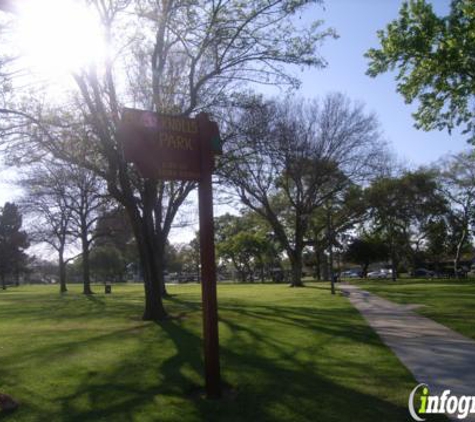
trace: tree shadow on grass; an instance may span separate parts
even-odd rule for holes
[[[243,316],[261,322],[266,321],[273,324],[281,324],[289,328],[296,327],[308,330],[310,335],[318,335],[323,334],[340,338],[345,337],[354,341],[381,347],[385,347],[374,332],[368,328],[366,324],[361,317],[358,325],[355,320],[356,313],[352,308],[344,307],[337,310],[333,308],[327,309],[318,309],[308,306],[278,306],[258,305],[246,306],[242,304],[234,304],[227,301],[222,301],[219,306],[219,321],[229,325],[233,331],[246,330],[253,334],[249,324],[239,324]],[[201,310],[201,305],[196,302],[185,301],[174,297],[173,302],[175,306],[187,309],[185,316]],[[254,335],[260,335],[257,331]],[[233,318],[224,316],[231,315]]]
[[[190,393],[203,384],[202,338],[200,333],[189,328],[191,324],[200,320],[200,304],[172,298],[174,311],[185,311],[187,318],[182,320],[170,320],[155,324],[143,324],[147,335],[137,346],[114,364],[102,370],[76,373],[77,383],[67,391],[52,391],[52,397],[46,397],[44,392],[32,391],[26,386],[17,391],[30,395],[17,413],[10,415],[0,415],[6,421],[64,421],[73,422],[96,421],[188,421],[225,422],[272,421],[281,422],[316,421],[329,422],[350,420],[358,422],[375,421],[398,422],[410,419],[405,405],[399,406],[346,385],[344,381],[335,382],[327,375],[347,363],[335,360],[326,362],[331,368],[321,368],[291,352],[283,337],[273,338],[264,329],[252,324],[253,320],[268,324],[273,322],[289,329],[308,331],[308,335],[332,337],[345,336],[356,345],[367,340],[364,329],[354,331],[348,327],[349,314],[338,320],[329,318],[332,313],[328,310],[311,312],[308,307],[267,306],[236,306],[226,301],[221,307],[221,322],[232,334],[223,340],[221,355],[223,378],[238,391],[235,397],[218,400],[208,400]],[[102,345],[115,341],[120,348],[120,338],[131,333],[129,329],[65,345],[53,344],[36,350],[45,365],[48,357],[79,353],[82,347],[100,350]],[[359,374],[362,384],[375,373],[368,369],[372,362],[367,362],[367,366],[353,368],[352,375]],[[0,378],[12,375],[0,367]],[[321,345],[317,342],[312,344],[317,355]],[[35,358],[29,354],[16,357],[22,359]],[[387,383],[394,382],[386,372],[380,376],[388,375]]]
[[[383,420],[387,422],[408,420],[408,414],[405,406],[398,406],[381,399],[330,381],[286,354],[278,361],[241,348],[222,347],[222,357],[224,373],[232,377],[238,393],[233,399],[209,400],[199,397],[191,398],[189,393],[197,386],[183,370],[185,365],[201,376],[203,368],[201,357],[202,340],[197,335],[187,330],[178,321],[168,321],[156,325],[156,331],[165,331],[175,346],[175,353],[163,362],[152,362],[145,366],[136,366],[136,357],[132,356],[113,371],[98,377],[84,380],[82,385],[72,395],[62,398],[62,413],[71,422],[102,420],[126,421],[141,420],[171,421],[176,420],[199,420],[208,422],[229,421],[340,421],[344,420],[365,421]],[[150,372],[157,373],[157,381],[148,385],[141,384],[140,380],[148,377]],[[91,403],[91,409],[81,412],[76,403],[82,400]],[[150,409],[150,404],[155,402],[158,406],[162,399],[165,408]],[[144,412],[143,419],[136,417]]]
[[[43,297],[39,300],[32,301],[26,306],[21,306],[21,302],[8,306],[0,307],[0,320],[10,318],[10,314],[14,305],[14,315],[17,322],[45,321],[50,319],[54,324],[67,318],[68,321],[90,318],[95,316],[100,317],[105,316],[104,312],[107,310],[107,317],[113,316],[122,317],[127,314],[133,317],[137,317],[141,315],[143,311],[143,304],[140,300],[136,302],[116,296],[113,301],[108,301],[99,295],[78,295],[63,296]]]
[[[104,306],[106,305],[106,303],[103,297],[98,297],[97,294],[93,294],[91,295],[87,294],[82,297],[84,297],[91,302],[92,302],[97,305]]]

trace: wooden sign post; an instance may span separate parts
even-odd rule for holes
[[[199,206],[200,244],[201,277],[203,312],[203,324],[206,388],[208,398],[220,398],[221,392],[219,349],[218,318],[217,308],[216,267],[215,258],[213,204],[212,193],[212,173],[214,166],[214,157],[211,142],[213,135],[207,115],[203,113],[197,116],[201,137],[201,177],[198,190]]]
[[[219,130],[216,123],[210,121],[205,113],[199,114],[196,119],[163,115],[151,112],[131,109],[124,109],[118,133],[123,145],[124,156],[126,161],[135,163],[140,174],[145,178],[167,180],[185,180],[198,181],[201,275],[203,314],[204,359],[205,365],[206,394],[208,398],[219,398],[221,394],[217,301],[212,188],[212,174],[214,167],[214,155],[221,153],[219,142]]]

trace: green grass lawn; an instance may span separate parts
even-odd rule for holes
[[[412,377],[367,325],[345,298],[339,295],[332,297],[326,287],[314,284],[302,289],[291,289],[283,285],[219,285],[220,327],[223,378],[232,388],[222,400],[210,401],[195,393],[203,383],[200,298],[199,285],[170,286],[171,298],[166,300],[167,310],[177,318],[159,324],[140,321],[144,292],[141,286],[114,286],[113,295],[96,294],[90,297],[81,296],[78,286],[62,297],[55,286],[9,288],[6,292],[0,291],[0,391],[10,394],[21,402],[21,408],[13,414],[0,413],[1,421],[186,421],[293,421],[374,421],[408,421],[407,396],[416,384]]]
[[[412,280],[401,280],[394,282],[390,280],[378,280],[355,282],[358,286],[396,303],[409,304],[420,304],[425,306],[416,309],[417,312],[451,328],[460,333],[475,339],[475,280],[433,280]]]

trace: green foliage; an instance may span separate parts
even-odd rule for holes
[[[473,237],[473,233],[475,222],[475,159],[472,152],[462,152],[441,160],[438,166],[438,182],[440,190],[447,200],[448,206],[447,212],[445,216],[445,223],[447,230],[447,245],[446,250],[450,255],[450,259],[454,259],[454,264],[456,267],[462,253],[469,251]]]
[[[98,281],[122,281],[125,275],[126,263],[123,256],[119,250],[112,246],[103,246],[95,248],[91,251],[90,260],[91,269],[93,273]]]
[[[332,239],[331,243],[335,246],[341,246],[338,241],[338,237],[343,235],[363,220],[368,208],[368,206],[363,189],[359,186],[354,184],[350,184],[337,193],[322,206],[313,213],[310,224],[309,237],[313,240],[322,239],[326,246],[328,246],[328,230],[330,230]]]
[[[16,205],[12,203],[7,202],[1,210],[0,217],[0,276],[3,288],[5,288],[5,277],[13,275],[18,276],[21,272],[25,270],[27,262],[27,257],[24,251],[29,245],[28,238],[26,232],[21,230],[22,224],[22,217]]]
[[[429,222],[426,227],[427,236],[426,237],[426,247],[425,245],[426,260],[429,262],[435,263],[436,265],[444,259],[448,257],[448,253],[453,242],[450,242],[450,229],[445,219],[441,218]]]
[[[462,126],[465,134],[469,135],[469,141],[475,144],[475,111],[473,105],[475,98],[475,3],[471,0],[452,0],[449,16],[440,17],[436,15],[431,4],[425,0],[412,0],[404,2],[400,10],[399,18],[388,24],[385,30],[377,32],[381,45],[380,49],[371,48],[366,55],[370,60],[367,74],[373,77],[388,71],[396,70],[397,89],[409,104],[418,99],[419,107],[415,114],[416,126],[425,130],[442,129],[446,128],[450,131],[457,126]]]
[[[365,274],[370,263],[387,260],[390,256],[388,245],[384,240],[377,236],[363,236],[363,237],[354,239],[348,246],[344,256],[347,261],[361,265]]]
[[[263,219],[254,213],[248,213],[241,216],[235,216],[228,214],[223,215],[215,220],[216,244],[217,255],[221,259],[232,264],[238,273],[241,281],[253,281],[258,274],[263,280],[265,270],[275,262],[279,263],[278,252],[270,236],[268,225],[263,220]]]
[[[367,193],[369,202],[372,208],[373,217],[379,222],[386,226],[391,224],[400,227],[401,229],[408,228],[413,223],[426,221],[425,220],[445,209],[445,199],[438,193],[434,175],[423,170],[414,172],[408,172],[397,178],[385,178],[377,180],[370,188]]]
[[[120,207],[105,212],[98,218],[97,223],[94,229],[94,247],[101,247],[112,248],[120,252],[123,258],[127,263],[138,262],[138,253],[131,225],[124,208]]]
[[[468,228],[460,210],[447,210],[447,212],[430,220],[424,229],[426,234],[425,239],[425,246],[420,258],[427,262],[435,264],[435,269],[438,270],[441,263],[453,262],[453,265],[459,267],[459,261],[465,256],[472,260],[473,254],[473,235],[471,229]]]
[[[199,237],[199,233],[196,233],[196,236],[187,244],[178,249],[178,254],[181,265],[181,270],[186,273],[196,274],[200,278],[200,252]]]
[[[165,248],[164,259],[166,271],[170,273],[182,272],[183,268],[183,260],[180,251],[181,250],[167,241]]]
[[[446,212],[446,200],[438,191],[434,173],[422,170],[412,172],[408,172],[399,177],[378,179],[368,190],[367,195],[373,225],[372,229],[386,241],[390,250],[391,259],[395,267],[404,259],[408,260],[410,265],[414,265],[414,245],[417,249],[418,238],[426,236],[425,230],[431,220]]]

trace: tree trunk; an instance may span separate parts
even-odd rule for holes
[[[60,289],[60,293],[64,293],[68,291],[67,289],[66,282],[66,264],[64,260],[64,252],[62,249],[58,251],[59,257],[59,275]]]
[[[239,267],[238,271],[239,281],[246,284],[247,280],[246,272],[243,267]]]
[[[334,295],[335,295],[335,275],[333,269],[333,249],[331,243],[329,246],[329,272],[331,287],[331,294]]]
[[[143,275],[145,298],[145,305],[142,319],[146,321],[154,321],[163,320],[168,318],[162,299],[162,294],[164,290],[163,275],[163,262],[156,258],[159,252],[158,241],[155,225],[154,212],[158,228],[161,221],[161,214],[155,211],[162,205],[157,203],[157,182],[145,179],[143,187],[139,191],[141,198],[141,206],[135,195],[127,169],[127,164],[120,159],[119,163],[118,174],[120,189],[116,188],[113,182],[109,184],[109,193],[123,205],[129,218],[137,245],[140,263]],[[163,241],[167,241],[165,235]],[[159,277],[162,272],[162,278]]]
[[[160,285],[159,272],[163,270],[158,267],[157,252],[154,229],[152,212],[153,206],[144,206],[143,212],[143,216],[141,216],[134,202],[130,202],[124,201],[132,226],[138,249],[140,262],[143,274],[145,297],[145,307],[142,319],[145,321],[156,321],[166,319],[168,316],[163,305]]]
[[[1,278],[2,282],[2,290],[6,290],[5,276],[2,272]]]
[[[328,262],[329,268],[329,274],[331,286],[331,294],[335,296],[335,282],[333,268],[333,236],[331,222],[331,210],[329,207],[327,210],[327,230],[328,248],[329,258]]]
[[[162,233],[156,235],[156,239],[157,251],[154,257],[156,266],[158,270],[158,280],[160,288],[161,297],[167,297],[168,293],[166,289],[165,278],[165,248],[166,238],[162,238],[164,237]]]
[[[368,269],[370,263],[369,262],[365,262],[362,268],[362,277],[365,278],[367,277]]]
[[[390,238],[389,241],[389,248],[391,263],[391,268],[392,272],[391,277],[393,281],[396,281],[397,277],[397,263],[395,247],[394,242],[394,233],[392,224],[390,224],[389,227]]]
[[[391,277],[393,281],[396,281],[397,279],[397,260],[394,253],[391,253],[391,268],[392,272]]]
[[[322,258],[321,260],[323,268],[322,269],[322,280],[325,281],[329,281],[329,272],[328,257],[322,253]]]
[[[246,276],[245,272],[234,257],[232,257],[231,260],[233,264],[234,268],[234,273],[238,275],[238,281],[245,283],[246,281]]]
[[[302,280],[303,259],[302,256],[304,247],[303,238],[304,234],[306,231],[306,224],[304,224],[304,220],[302,217],[301,213],[297,212],[295,217],[296,221],[294,240],[295,247],[294,245],[293,251],[289,246],[287,249],[287,253],[289,257],[291,265],[292,275],[291,287],[304,287]]]
[[[261,283],[264,283],[265,281],[265,270],[264,263],[261,259],[260,261],[260,279]]]
[[[392,279],[393,281],[397,281],[397,276],[398,278],[397,271],[397,266],[394,260],[393,259],[392,266]]]
[[[168,316],[164,308],[162,300],[158,270],[156,266],[155,251],[153,247],[151,239],[141,236],[141,239],[137,242],[140,260],[143,272],[145,296],[145,307],[142,319],[145,321],[151,321],[164,320]]]
[[[458,272],[458,267],[459,265],[462,248],[465,241],[467,235],[467,231],[463,230],[461,239],[460,240],[457,245],[456,254],[454,260],[454,274],[455,278],[459,279]]]
[[[302,281],[302,254],[297,251],[293,251],[295,252],[289,256],[291,265],[292,274],[291,287],[304,287],[304,285]]]
[[[248,278],[249,282],[253,283],[254,281],[254,272],[250,265],[249,266],[249,262],[247,262],[244,264],[246,273],[248,276]]]
[[[87,238],[87,231],[83,231],[81,238],[82,246],[82,259],[83,281],[83,293],[88,295],[93,293],[91,289],[90,274],[90,259],[89,241]]]
[[[316,264],[316,270],[315,268],[316,273],[316,277],[318,281],[321,281],[321,258],[320,249],[315,248]]]

